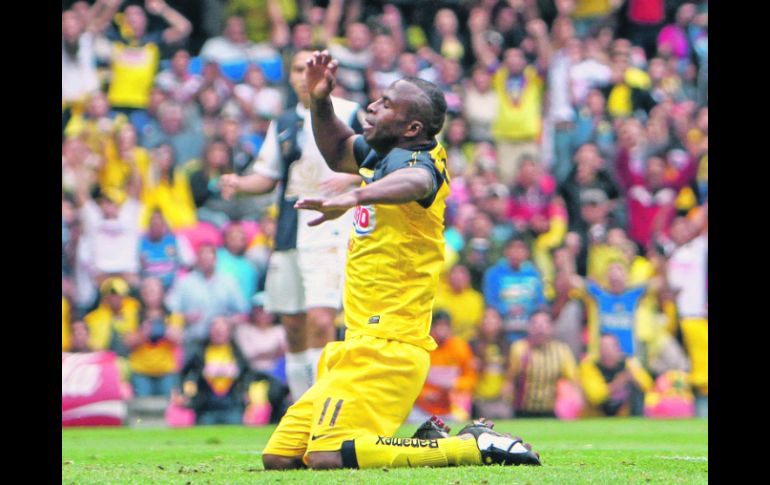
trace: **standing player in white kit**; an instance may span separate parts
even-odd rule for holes
[[[289,81],[299,100],[298,104],[270,123],[265,140],[255,161],[243,176],[228,174],[221,178],[222,195],[227,199],[238,193],[263,194],[272,191],[282,181],[274,249],[270,259],[265,286],[266,295],[265,310],[279,315],[287,333],[288,347],[286,370],[288,385],[295,402],[315,381],[316,368],[325,343],[335,339],[334,319],[341,306],[347,245],[353,219],[353,210],[329,223],[311,227],[306,224],[319,215],[313,211],[297,211],[293,204],[300,198],[337,195],[357,187],[361,181],[360,176],[333,172],[329,169],[314,140],[309,109],[309,95],[305,82],[306,61],[312,56],[312,51],[300,50],[293,55],[290,70]],[[360,133],[358,115],[361,109],[358,104],[339,98],[332,98],[337,117]]]

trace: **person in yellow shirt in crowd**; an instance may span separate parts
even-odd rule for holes
[[[137,300],[129,295],[129,285],[124,279],[117,277],[108,277],[100,285],[101,300],[97,308],[85,315],[84,320],[88,327],[90,335],[89,344],[94,350],[110,350],[116,352],[121,357],[128,357],[128,349],[124,340],[127,335],[137,329],[138,325],[140,304]]]
[[[600,338],[599,358],[587,356],[581,362],[579,368],[580,381],[589,406],[583,411],[585,416],[615,416],[642,415],[643,394],[651,389],[653,385],[652,378],[637,359],[631,356],[627,356],[622,352],[617,337],[612,334],[604,334]]]
[[[150,169],[143,180],[141,196],[143,210],[140,219],[140,226],[143,230],[148,228],[152,214],[156,210],[160,210],[169,227],[173,231],[194,226],[197,221],[196,210],[187,172],[181,167],[175,168],[175,158],[172,146],[167,143],[163,143],[151,150],[150,154],[152,163]]]
[[[151,396],[162,396],[169,397],[177,382],[177,354],[180,350],[180,345],[184,320],[181,314],[170,312],[163,303],[164,289],[161,280],[156,277],[147,277],[142,281],[140,290],[141,306],[139,317],[140,325],[136,330],[128,334],[125,339],[127,347],[130,349],[129,364],[134,395],[138,397]]]
[[[529,319],[527,337],[514,342],[510,347],[509,366],[503,391],[503,396],[513,403],[515,418],[528,418],[555,417],[555,406],[557,394],[557,383],[563,378],[577,386],[577,367],[574,356],[568,346],[562,342],[553,339],[554,328],[551,313],[547,310],[542,309],[533,313]]]
[[[122,203],[127,197],[127,188],[133,177],[139,177],[143,184],[147,179],[150,166],[150,159],[148,150],[137,145],[137,134],[136,129],[131,123],[125,123],[116,128],[114,135],[106,140],[104,148],[104,162],[98,173],[98,181],[102,191],[115,193],[118,203]]]
[[[430,368],[427,379],[409,417],[410,422],[422,422],[434,415],[445,421],[464,421],[470,417],[471,405],[471,395],[477,380],[477,374],[472,349],[465,340],[453,335],[451,315],[442,311],[436,311],[433,315],[430,334],[439,346],[430,353]]]
[[[117,13],[122,1],[111,1],[108,7],[117,28],[111,26],[106,34],[112,44],[111,63],[111,77],[108,98],[111,106],[127,113],[134,110],[147,108],[151,89],[159,65],[162,49],[181,41],[189,35],[192,29],[192,23],[163,0],[145,0],[144,7],[134,4],[127,5],[122,12]],[[149,31],[147,13],[161,17],[169,26],[163,30]]]
[[[440,280],[434,305],[434,310],[443,310],[450,316],[452,323],[452,331],[453,335],[467,342],[475,335],[484,315],[484,302],[483,295],[470,286],[470,274],[468,268],[461,264],[456,264],[450,269],[445,278]]]
[[[508,48],[503,53],[503,61],[499,61],[498,57],[483,39],[486,28],[490,22],[489,15],[479,9],[470,16],[469,23],[474,53],[481,63],[490,70],[494,70],[492,85],[500,100],[497,115],[492,125],[492,136],[495,142],[498,155],[497,171],[501,182],[508,185],[514,180],[518,170],[518,162],[523,153],[538,157],[540,153],[539,143],[542,132],[543,119],[542,115],[544,83],[543,74],[548,64],[550,45],[547,25],[540,19],[534,19],[528,22],[526,28],[529,35],[534,39],[538,53],[537,65],[529,65],[524,51],[517,47]]]

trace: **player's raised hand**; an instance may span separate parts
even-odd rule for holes
[[[338,65],[337,61],[332,59],[328,51],[315,51],[307,62],[307,68],[305,73],[308,92],[313,99],[320,100],[330,96],[336,84],[336,72]]]

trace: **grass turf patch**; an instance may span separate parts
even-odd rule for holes
[[[708,482],[708,422],[704,420],[652,420],[629,418],[586,420],[568,422],[553,420],[518,420],[498,422],[495,429],[521,436],[541,454],[544,467],[471,467],[400,469],[264,472],[261,463],[261,452],[274,427],[200,427],[181,429],[101,428],[62,430],[62,484],[93,484],[248,484],[257,483],[368,484],[494,484],[498,483],[575,484],[636,483],[696,484]],[[396,436],[410,436],[417,427],[404,425]]]

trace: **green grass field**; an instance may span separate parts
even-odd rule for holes
[[[131,483],[144,484],[251,484],[255,483],[360,484],[376,485],[385,484],[521,484],[704,484],[708,482],[708,422],[704,420],[671,421],[634,419],[629,418],[565,422],[554,420],[499,421],[495,429],[521,435],[541,454],[544,467],[464,467],[436,469],[379,469],[361,470],[265,472],[261,464],[261,451],[273,428],[221,427],[203,427],[184,429],[62,429],[62,484],[93,484]],[[397,436],[410,436],[416,427],[403,426]]]

